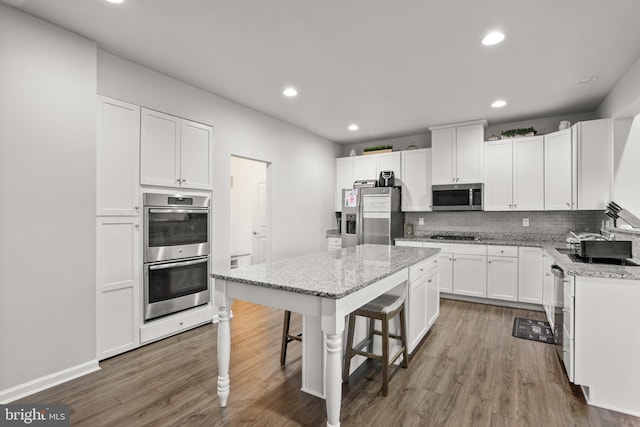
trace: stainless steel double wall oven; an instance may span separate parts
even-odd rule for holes
[[[143,249],[144,275],[144,321],[208,303],[210,299],[209,274],[210,250],[210,197],[167,194],[145,193],[143,197],[144,213],[144,245]]]

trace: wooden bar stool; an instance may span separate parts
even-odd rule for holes
[[[348,333],[343,375],[343,381],[348,383],[351,359],[355,355],[359,355],[382,362],[382,393],[386,396],[388,392],[389,374],[389,367],[402,355],[402,368],[407,368],[408,364],[407,343],[405,325],[405,312],[404,308],[405,296],[399,296],[384,294],[358,309],[349,315]],[[369,321],[368,337],[354,348],[353,344],[356,316],[367,317]],[[389,321],[399,314],[400,320],[400,335],[389,334]],[[401,340],[401,349],[389,360],[389,338]],[[373,354],[373,342],[374,334],[382,336],[382,355]],[[374,330],[374,320],[380,320],[382,325],[382,331]],[[366,345],[368,351],[362,351]]]
[[[282,335],[281,352],[280,361],[281,365],[285,365],[286,359],[286,355],[288,343],[294,340],[301,342],[302,340],[302,333],[295,335],[289,334],[290,327],[291,311],[285,311],[284,313],[283,330]]]

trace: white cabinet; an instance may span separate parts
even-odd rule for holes
[[[576,123],[572,128],[572,136],[577,152],[577,210],[604,210],[611,197],[611,192],[613,169],[613,142],[611,119],[602,119]]]
[[[132,349],[139,345],[138,329],[139,325],[140,293],[140,273],[139,226],[140,222],[138,217],[99,217],[97,221],[96,252],[96,280],[97,286],[96,293],[97,315],[97,358],[101,360]]]
[[[141,183],[147,185],[199,189],[212,189],[212,127],[178,118],[170,115],[143,108],[141,114]]]
[[[432,195],[431,188],[431,149],[416,149],[416,150],[401,151],[402,191],[402,211],[430,211]]]
[[[542,304],[543,278],[543,251],[541,248],[525,247],[520,247],[518,251],[519,262],[518,275],[518,301],[523,302],[537,304]]]
[[[544,190],[545,198],[544,205],[546,210],[571,210],[576,208],[575,202],[574,187],[575,175],[574,152],[571,135],[571,129],[567,129],[548,134],[544,136],[544,167],[545,185]]]
[[[406,319],[407,327],[408,352],[411,353],[426,334],[439,315],[439,294],[438,287],[439,271],[437,259],[433,258],[417,264],[409,268],[409,276],[407,306],[407,315]]]
[[[486,278],[486,274],[487,260],[486,255],[459,254],[453,253],[453,292],[454,294],[478,297],[487,297]]]
[[[438,255],[438,262],[440,266],[439,288],[440,292],[449,293],[453,293],[453,254],[446,252],[440,252]]]
[[[432,140],[432,181],[434,185],[440,184],[463,183],[474,183],[483,182],[484,172],[484,128],[487,124],[486,120],[441,126],[430,128]]]
[[[340,237],[327,237],[326,239],[327,251],[338,250],[342,248],[342,238]]]
[[[384,170],[390,170],[394,171],[395,181],[395,186],[400,186],[402,182],[401,157],[401,152],[393,152],[389,153],[373,154],[359,156],[355,156],[340,158],[336,158],[336,166],[335,209],[338,213],[342,211],[342,189],[352,189],[355,180],[373,179],[378,180],[380,172]]]
[[[543,137],[529,137],[486,142],[485,151],[485,210],[543,210],[544,206],[544,142]]]
[[[488,246],[487,269],[487,298],[513,301],[517,301],[518,293],[518,251],[517,247],[509,246]]]
[[[118,216],[122,215],[127,216],[138,215],[140,203],[139,180],[140,122],[140,107],[121,101],[102,96],[98,96],[96,185],[96,201],[97,215]]]
[[[349,189],[353,188],[354,178],[354,166],[353,157],[336,158],[336,199],[335,212],[341,212],[343,203],[342,196],[342,189]]]

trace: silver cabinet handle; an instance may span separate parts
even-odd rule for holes
[[[419,271],[422,272],[425,270],[422,268],[421,267]]]
[[[434,263],[437,263],[439,261],[435,260],[434,259]]]
[[[488,261],[489,265],[492,261]]]
[[[179,178],[175,181],[178,183],[182,182],[181,181]]]
[[[514,206],[511,204],[509,204],[509,207],[511,208]]]
[[[135,224],[134,226],[135,228],[139,228],[141,226],[139,224]]]
[[[567,207],[571,207],[571,204],[567,202],[566,205]]]
[[[186,179],[182,179],[182,183],[186,183],[188,181]]]
[[[433,282],[432,281],[432,279],[430,279],[426,282],[429,283]]]
[[[134,206],[135,211],[136,210],[139,210],[139,206]]]

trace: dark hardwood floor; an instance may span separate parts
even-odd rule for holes
[[[514,317],[543,319],[543,313],[447,300],[442,300],[440,316],[430,333],[410,361],[408,370],[397,370],[391,380],[388,397],[380,394],[380,368],[374,365],[357,372],[343,389],[341,421],[344,426],[640,426],[640,419],[586,405],[579,388],[569,385],[552,345],[513,338],[511,332]],[[31,403],[58,403],[71,405],[71,426],[324,426],[326,421],[324,401],[300,392],[301,353],[299,343],[290,343],[286,367],[281,367],[278,360],[283,312],[238,301],[233,306],[235,317],[232,321],[231,392],[227,408],[220,408],[216,394],[216,325],[207,325],[101,362],[102,370],[20,400]],[[291,331],[298,331],[301,321],[294,313]]]

